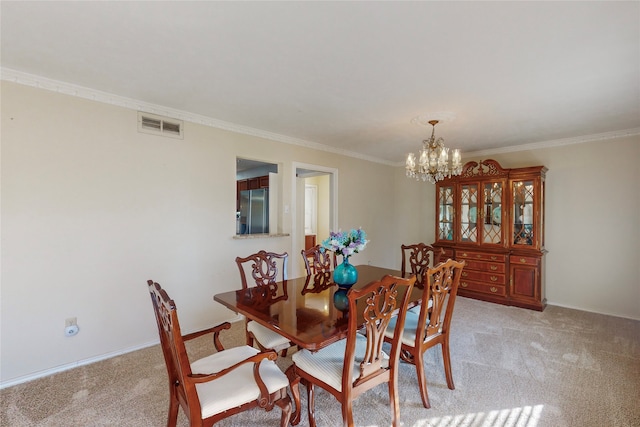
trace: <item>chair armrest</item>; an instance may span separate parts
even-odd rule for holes
[[[223,376],[231,372],[241,366],[248,363],[252,363],[257,366],[261,361],[266,359],[274,361],[277,359],[277,353],[272,350],[258,353],[248,358],[238,362],[231,366],[215,373],[205,374],[193,374],[188,377],[195,383],[202,383],[214,380]]]
[[[219,336],[220,332],[225,329],[230,329],[231,325],[228,321],[221,324],[204,330],[203,330],[187,334],[182,337],[184,341],[187,341],[213,332],[214,345],[217,351],[223,351],[224,347],[220,341]]]

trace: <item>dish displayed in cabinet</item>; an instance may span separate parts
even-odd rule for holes
[[[497,206],[499,207],[494,208],[492,214],[492,220],[494,224],[501,224],[501,206]]]

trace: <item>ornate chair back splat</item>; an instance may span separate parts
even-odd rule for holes
[[[416,286],[423,289],[425,283],[424,279],[428,268],[437,265],[440,261],[440,259],[444,252],[442,248],[437,249],[429,245],[422,243],[401,245],[402,258],[401,271],[402,277],[406,277],[411,274],[416,275]]]
[[[322,249],[320,245],[317,245],[307,250],[302,250],[301,252],[305,265],[307,276],[333,270],[336,265],[336,256],[333,252]]]

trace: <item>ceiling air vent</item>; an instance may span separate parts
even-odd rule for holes
[[[169,118],[148,113],[138,112],[138,131],[140,132],[164,136],[181,139],[183,139],[183,122],[179,120]]]

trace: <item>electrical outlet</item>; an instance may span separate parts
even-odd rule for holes
[[[74,336],[79,332],[79,328],[77,325],[77,320],[76,316],[71,318],[67,318],[65,321],[65,336],[70,337]]]

